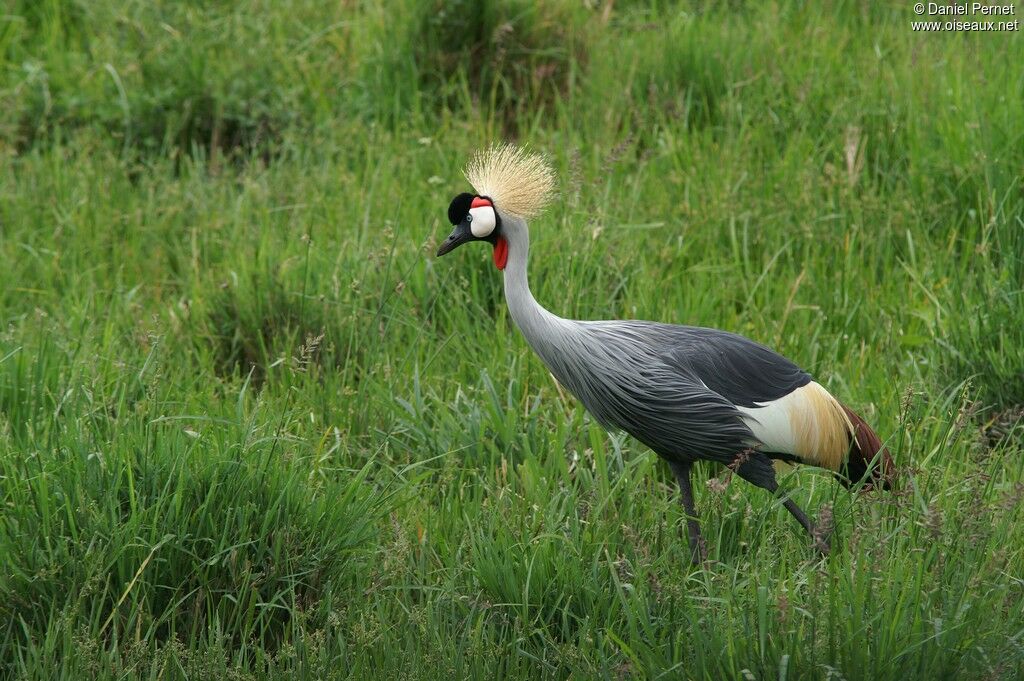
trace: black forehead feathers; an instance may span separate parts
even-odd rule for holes
[[[474,195],[469,193],[461,193],[452,200],[448,209],[448,216],[449,220],[452,225],[458,225],[469,212]]]

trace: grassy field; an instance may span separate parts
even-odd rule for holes
[[[683,2],[393,0],[389,3],[289,1],[10,0],[0,14],[0,676],[15,679],[513,678],[862,679],[1016,679],[1024,675],[1024,45],[1018,33],[912,33],[912,3]],[[558,201],[533,227],[532,282],[536,298],[563,317],[652,319],[726,328],[778,348],[867,418],[889,444],[902,474],[897,492],[853,497],[822,472],[788,469],[783,483],[800,505],[834,526],[833,555],[822,561],[778,501],[712,467],[699,469],[697,500],[715,564],[692,568],[670,472],[639,443],[601,431],[570,396],[563,395],[510,321],[489,252],[469,247],[435,261],[449,199],[468,188],[459,171],[473,150],[506,139],[548,153],[562,178]]]

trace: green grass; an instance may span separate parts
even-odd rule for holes
[[[1016,34],[912,34],[910,4],[731,2],[514,3],[398,0],[388,3],[12,0],[0,18],[0,593],[0,675],[6,678],[496,678],[1014,679],[1024,675],[1024,194],[1024,45]],[[897,493],[855,497],[815,470],[786,471],[783,486],[815,517],[832,515],[834,555],[821,561],[779,502],[714,468],[702,468],[697,495],[714,565],[691,568],[671,476],[653,454],[627,438],[606,435],[551,379],[510,322],[489,253],[471,247],[435,261],[449,198],[467,188],[459,169],[476,147],[509,138],[549,153],[563,181],[558,202],[533,225],[532,283],[538,299],[561,315],[582,318],[642,318],[727,328],[778,348],[863,414],[889,443],[903,476]]]

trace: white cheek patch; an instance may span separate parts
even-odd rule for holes
[[[496,224],[496,217],[493,207],[489,206],[482,206],[470,209],[469,213],[472,218],[470,225],[471,232],[475,237],[482,238],[491,234],[495,228]]]

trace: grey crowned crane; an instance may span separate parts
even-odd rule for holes
[[[864,485],[888,488],[893,469],[890,455],[872,429],[794,363],[762,345],[738,335],[715,329],[641,321],[575,321],[556,316],[536,302],[528,284],[529,234],[526,219],[537,215],[551,198],[555,174],[542,157],[507,144],[477,154],[464,173],[476,192],[458,194],[449,205],[448,218],[455,227],[436,253],[439,257],[470,241],[491,243],[494,263],[503,274],[505,295],[510,314],[523,336],[560,384],[569,390],[604,427],[626,431],[668,462],[679,486],[686,515],[692,561],[706,560],[706,549],[700,534],[690,477],[693,462],[703,460],[724,464],[749,483],[778,494],[773,459],[817,466],[834,472],[849,487],[869,476]],[[820,551],[828,552],[828,541],[790,498],[782,503],[811,536]]]

